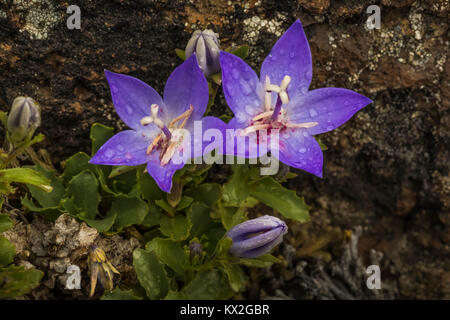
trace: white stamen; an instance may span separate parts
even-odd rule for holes
[[[156,104],[152,104],[151,107],[151,114],[153,118],[158,118],[158,116],[159,106]]]
[[[279,96],[283,104],[287,104],[289,103],[289,99],[288,95],[286,91],[281,91],[279,94]]]
[[[310,128],[314,127],[318,125],[318,122],[308,122],[306,123],[302,123],[298,124],[292,123],[286,123],[285,126],[291,128]]]
[[[153,118],[151,116],[147,116],[143,118],[140,121],[141,125],[144,126],[145,126],[153,122]]]
[[[262,119],[269,117],[271,117],[273,113],[273,111],[269,111],[271,110],[264,112],[259,114],[252,119],[253,122],[254,120],[254,122],[259,120]]]
[[[271,92],[275,92],[279,93],[280,91],[280,87],[272,84],[267,85],[265,86],[265,90]]]
[[[239,133],[240,136],[244,136],[247,135],[252,132],[255,132],[262,129],[266,129],[270,127],[272,125],[268,124],[258,124],[260,125],[255,125],[248,127],[241,131]]]
[[[283,79],[280,86],[281,91],[286,91],[287,87],[291,81],[291,77],[286,75]]]

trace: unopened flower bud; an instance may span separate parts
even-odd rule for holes
[[[13,102],[10,112],[8,116],[7,124],[7,128],[10,135],[10,139],[14,144],[23,141],[27,137],[32,136],[37,127],[39,127],[41,121],[40,118],[40,108],[37,102],[31,98],[22,96],[16,98]]]
[[[218,35],[211,30],[203,30],[205,31],[196,30],[192,35],[186,47],[185,52],[186,58],[189,58],[195,51],[196,55],[197,61],[205,76],[211,75],[220,71],[220,64],[219,55],[220,51],[219,44],[217,39]]]
[[[198,242],[194,241],[189,245],[190,260],[194,259],[194,257],[199,256],[202,254],[203,248],[202,244]]]
[[[266,215],[258,218],[249,220],[235,226],[228,231],[227,236],[231,238],[233,242],[229,252],[236,256],[246,258],[255,258],[267,253],[274,247],[282,242],[283,235],[287,233],[288,228],[284,222],[276,217]]]

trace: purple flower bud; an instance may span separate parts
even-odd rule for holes
[[[37,102],[31,98],[22,96],[16,98],[13,102],[10,112],[8,116],[7,125],[8,132],[9,132],[11,141],[15,144],[20,142],[24,140],[27,136],[31,136],[40,124],[40,108]]]
[[[202,244],[196,241],[193,241],[189,246],[190,257],[191,261],[195,256],[199,256],[202,254],[203,248]]]
[[[186,58],[189,58],[195,51],[198,64],[206,77],[210,75],[220,71],[220,60],[219,56],[220,50],[218,41],[217,36],[212,30],[203,30],[205,31],[196,30],[192,35],[187,45],[185,50]]]
[[[286,234],[288,229],[285,223],[281,220],[272,216],[266,215],[261,217],[243,222],[230,229],[226,235],[234,241],[230,249],[230,253],[236,256],[246,258],[255,258],[267,253],[274,247],[282,242],[283,235]]]

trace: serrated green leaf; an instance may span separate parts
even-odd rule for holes
[[[112,292],[106,291],[100,299],[101,300],[142,300],[142,297],[139,297],[134,294],[132,290],[122,290],[118,288],[115,288]]]
[[[71,215],[78,216],[89,219],[95,219],[98,213],[98,206],[101,199],[98,190],[98,181],[94,174],[90,170],[85,170],[73,177],[70,181],[67,190],[68,199],[63,199],[62,204],[63,206]]]
[[[41,189],[36,187],[32,185],[27,185],[32,195],[39,203],[43,208],[54,207],[58,206],[63,196],[65,191],[62,179],[58,178],[55,173],[46,169],[39,165],[37,165],[30,168],[38,172],[48,179],[53,189],[51,192],[46,192]]]
[[[190,228],[191,230],[192,225],[188,218],[182,215],[177,215],[171,219],[165,215],[161,217],[160,224],[160,229],[162,233],[170,238],[175,241],[181,241],[187,239],[190,233]]]
[[[113,202],[107,216],[115,215],[116,216],[114,224],[115,229],[120,230],[124,228],[128,227],[134,224],[141,224],[145,217],[149,211],[147,204],[142,200],[138,198],[134,197],[122,196],[117,196]]]
[[[243,45],[239,46],[230,52],[233,54],[239,57],[244,60],[248,55],[249,53],[249,46],[247,45]]]
[[[285,217],[301,222],[305,222],[309,221],[309,207],[305,204],[304,199],[297,196],[295,190],[290,190],[285,188],[271,177],[265,177],[251,185],[250,192],[251,196],[271,207],[282,214]]]
[[[244,289],[246,284],[247,279],[241,267],[238,265],[228,263],[224,263],[223,266],[226,274],[228,278],[229,284],[231,288],[234,292],[238,292]]]
[[[165,299],[172,300],[224,300],[230,298],[232,295],[232,291],[229,286],[226,276],[221,271],[215,270],[209,270],[207,271],[199,272],[192,281],[185,286],[180,292],[170,292]]]
[[[202,202],[196,202],[187,210],[187,218],[192,222],[191,234],[195,236],[200,236],[205,233],[212,227],[213,221],[210,217],[210,213],[211,209]]]
[[[6,268],[0,269],[0,283],[2,284],[0,287],[0,298],[14,298],[19,297],[29,292],[36,287],[37,287],[44,274],[41,271],[34,269],[27,270],[23,267],[18,267],[13,265]]]
[[[183,194],[190,196],[195,200],[203,203],[212,208],[218,201],[222,195],[222,187],[220,184],[210,183],[206,183],[187,189]]]
[[[37,206],[30,200],[26,194],[25,197],[21,199],[21,203],[24,207],[33,212],[37,212],[45,218],[50,221],[53,221],[57,219],[63,212],[60,208],[56,207],[42,208]]]
[[[0,232],[3,232],[13,227],[14,223],[13,222],[7,214],[0,214]]]
[[[90,138],[92,142],[91,151],[91,155],[93,156],[104,143],[111,138],[114,134],[114,129],[111,127],[109,127],[99,123],[95,123],[91,125],[90,134]]]
[[[6,238],[2,236],[0,236],[0,267],[9,265],[9,264],[13,262],[15,254],[15,246]]]
[[[117,216],[116,212],[107,216],[103,219],[98,220],[94,219],[91,219],[80,216],[78,216],[78,218],[85,222],[91,227],[96,229],[99,233],[103,233],[109,231],[112,227],[113,226]]]
[[[95,172],[95,166],[89,163],[90,158],[87,154],[83,152],[79,152],[70,157],[65,163],[64,170],[62,177],[66,185],[74,176],[79,174],[83,171],[89,169]]]
[[[0,170],[0,181],[10,183],[14,182],[17,183],[23,183],[33,185],[47,192],[51,192],[52,190],[50,180],[40,173],[32,169],[28,168],[12,168]]]
[[[137,175],[141,193],[142,197],[146,200],[150,202],[154,202],[154,201],[163,199],[165,197],[165,193],[160,189],[152,177],[147,173],[142,170],[139,170]]]
[[[186,275],[187,259],[184,251],[179,244],[175,242],[168,239],[155,238],[146,244],[146,250],[150,252],[154,252],[160,261],[168,266],[180,275],[184,277]]]
[[[163,297],[167,294],[169,287],[169,282],[163,265],[159,261],[155,253],[137,248],[133,253],[133,265],[139,281],[142,287],[146,290],[147,296],[151,299],[159,299]]]

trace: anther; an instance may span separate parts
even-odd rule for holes
[[[310,128],[314,127],[318,125],[318,122],[307,122],[305,123],[296,124],[294,123],[289,123],[285,124],[286,127],[291,128]]]

